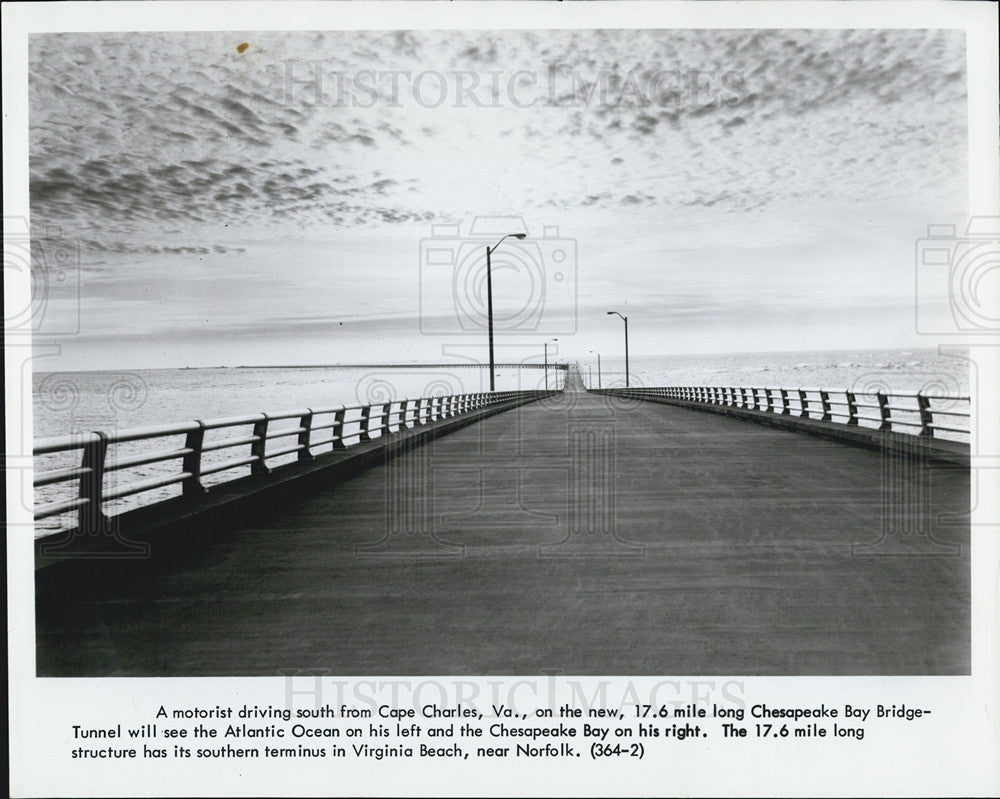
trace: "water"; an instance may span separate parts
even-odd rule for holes
[[[488,391],[488,371],[480,367],[454,366],[401,367],[349,367],[225,368],[36,373],[33,377],[34,439],[95,430],[113,432],[138,427],[334,405],[362,405],[406,398]],[[631,386],[684,385],[851,389],[858,391],[917,391],[950,397],[969,395],[968,361],[942,355],[933,350],[913,349],[636,357],[630,360]],[[109,473],[106,489],[144,479],[177,473],[178,459]],[[497,390],[544,389],[543,370],[506,368],[497,370]],[[109,449],[109,458],[182,447],[183,434],[159,439],[115,445]],[[112,514],[180,494],[176,484],[106,503],[105,511]],[[616,357],[602,357],[602,386],[624,386],[624,361]],[[37,472],[79,465],[78,451],[36,457]],[[36,506],[74,497],[75,482],[38,488]],[[38,521],[39,534],[73,524],[72,513]],[[206,477],[207,486],[249,474],[248,466]],[[597,360],[580,362],[585,383],[597,387]],[[245,454],[244,449],[205,454],[206,465]],[[249,434],[249,426],[209,434],[206,439]],[[297,426],[296,418],[272,424],[271,430]],[[562,373],[552,369],[548,375],[553,386],[562,380]],[[274,465],[294,459],[294,455],[268,463]]]
[[[434,396],[489,391],[488,370],[477,367],[454,366],[389,368],[375,367],[212,368],[36,373],[33,378],[34,438],[60,435],[79,430],[116,430],[194,420],[335,405],[364,405],[409,397]],[[544,389],[544,370],[499,368],[496,377],[496,390]],[[550,367],[549,379],[553,386],[562,373]]]
[[[878,390],[889,393],[918,391],[949,396],[967,396],[969,392],[969,368],[967,359],[939,354],[936,349],[915,349],[901,350],[850,350],[638,357],[630,357],[630,383],[633,387],[670,385],[848,389],[857,391]],[[624,358],[601,356],[603,387],[624,386]],[[592,357],[581,365],[585,383],[597,387],[597,362]]]

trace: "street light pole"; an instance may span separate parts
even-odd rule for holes
[[[625,346],[625,363],[626,385],[627,389],[629,386],[629,348],[628,341],[628,317],[623,315],[616,311],[608,311],[607,315],[618,315],[624,322]]]
[[[505,234],[492,248],[487,245],[486,252],[487,278],[488,323],[489,357],[490,379],[490,392],[496,391],[495,390],[494,332],[491,267],[491,253],[502,243],[505,238],[510,237],[521,239],[525,238],[525,233],[516,233],[514,234]]]
[[[545,383],[545,389],[548,390],[548,372],[547,349],[548,343],[553,342],[557,342],[559,338],[555,338],[545,342],[544,347],[544,361]]]
[[[487,283],[488,305],[488,325],[489,359],[490,389],[491,392],[495,391],[494,336],[493,313],[491,266],[491,249],[487,246],[486,254],[487,262]]]
[[[599,352],[593,351],[588,351],[592,354],[595,354],[597,358],[598,376],[598,389],[602,388],[601,381],[601,357]]]

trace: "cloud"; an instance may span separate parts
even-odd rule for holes
[[[964,40],[961,31],[557,30],[553,31],[450,31],[34,34],[30,40],[30,194],[33,225],[55,225],[80,243],[84,265],[108,297],[117,279],[128,297],[141,293],[142,280],[161,294],[164,323],[188,324],[192,296],[213,280],[225,287],[235,268],[229,255],[284,266],[291,282],[270,315],[283,318],[312,294],[309,278],[315,251],[288,253],[282,242],[294,237],[330,246],[345,230],[358,237],[369,268],[402,269],[431,222],[485,214],[524,215],[531,230],[557,223],[572,237],[591,224],[615,237],[618,251],[635,239],[648,242],[620,279],[621,261],[581,255],[591,285],[655,287],[664,272],[658,257],[680,237],[699,243],[702,261],[742,258],[737,244],[784,242],[793,228],[805,243],[830,219],[847,231],[803,256],[804,246],[784,256],[828,265],[830,253],[868,265],[872,219],[892,218],[894,235],[925,225],[930,214],[962,207],[968,183]],[[219,324],[242,325],[248,300],[221,289],[209,301]],[[386,301],[353,265],[355,258],[342,258],[335,265],[367,303]],[[198,285],[172,298],[154,269]],[[766,262],[754,260],[747,273],[762,286],[772,278]],[[385,239],[402,230],[412,237],[409,250],[391,249]],[[127,311],[117,323],[124,329],[144,319]],[[870,266],[882,280],[896,266]],[[195,273],[176,268],[188,258],[198,265]],[[100,291],[84,299],[97,314]]]
[[[611,186],[626,162],[637,177],[657,163],[685,163],[683,181],[691,192],[677,191],[678,174],[642,187],[667,205],[694,193],[702,206],[747,207],[728,187],[731,171],[752,160],[763,174],[788,165],[798,180],[781,186],[785,198],[809,197],[834,169],[866,178],[870,192],[899,195],[914,189],[933,191],[960,165],[948,143],[961,133],[964,68],[960,35],[939,31],[582,31],[465,33],[259,34],[241,56],[225,34],[54,34],[33,37],[31,48],[31,209],[42,218],[97,223],[126,235],[140,226],[184,221],[308,228],[334,219],[348,226],[464,213],[439,194],[434,168],[442,153],[477,155],[487,171],[497,164],[491,153],[504,153],[523,169],[506,175],[507,191],[523,207],[572,207],[578,193],[568,174],[587,170],[590,197],[622,197]],[[502,76],[478,98],[501,106],[476,109],[458,71],[487,86],[496,67]],[[441,108],[422,107],[434,84],[444,86],[446,101]],[[509,81],[521,69],[535,82],[527,94]],[[782,139],[798,140],[809,130],[810,147],[781,147]],[[536,102],[523,112],[515,106],[519,91]],[[325,102],[311,103],[313,91],[321,91]],[[505,119],[501,130],[494,130],[493,117]],[[372,180],[379,168],[393,177]]]

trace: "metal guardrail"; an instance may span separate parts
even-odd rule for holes
[[[970,398],[966,396],[945,396],[920,393],[868,391],[846,389],[684,386],[632,389],[592,389],[592,392],[638,398],[661,398],[789,415],[856,426],[863,422],[874,423],[879,430],[908,433],[932,438],[937,431],[969,435],[970,431]]]
[[[35,473],[34,488],[76,481],[79,485],[76,498],[36,506],[34,516],[36,520],[76,511],[80,529],[90,529],[102,517],[104,503],[179,483],[184,496],[198,496],[208,492],[201,478],[249,465],[252,475],[270,473],[269,460],[295,454],[298,461],[313,459],[314,448],[330,445],[331,450],[343,449],[406,429],[457,416],[506,401],[547,395],[553,392],[536,390],[467,394],[407,399],[362,406],[337,406],[298,409],[274,414],[261,413],[243,416],[130,429],[112,433],[92,432],[36,440],[33,451],[35,456],[81,451],[80,465]],[[171,474],[140,480],[106,490],[104,482],[109,473],[180,459],[180,470]],[[126,442],[148,441],[184,435],[184,445],[155,451],[109,457],[109,449]],[[220,462],[205,463],[203,454],[243,448],[250,449]],[[206,432],[231,431],[243,428],[238,434],[206,443]],[[269,423],[284,420],[298,420],[293,426],[274,429]],[[283,442],[273,449],[267,443],[292,438],[294,443]]]

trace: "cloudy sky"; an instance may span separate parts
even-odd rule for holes
[[[501,232],[527,232],[525,243],[508,240],[493,255],[498,360],[517,360],[539,353],[544,340],[558,336],[563,356],[620,349],[621,322],[604,314],[611,307],[629,315],[633,354],[924,346],[914,333],[914,243],[930,224],[966,217],[968,181],[964,37],[961,31],[656,31],[229,33],[34,35],[30,47],[31,224],[35,236],[46,230],[36,264],[68,252],[78,277],[52,286],[37,342],[61,348],[45,368],[78,368],[441,360],[443,353],[485,360],[483,255]]]

